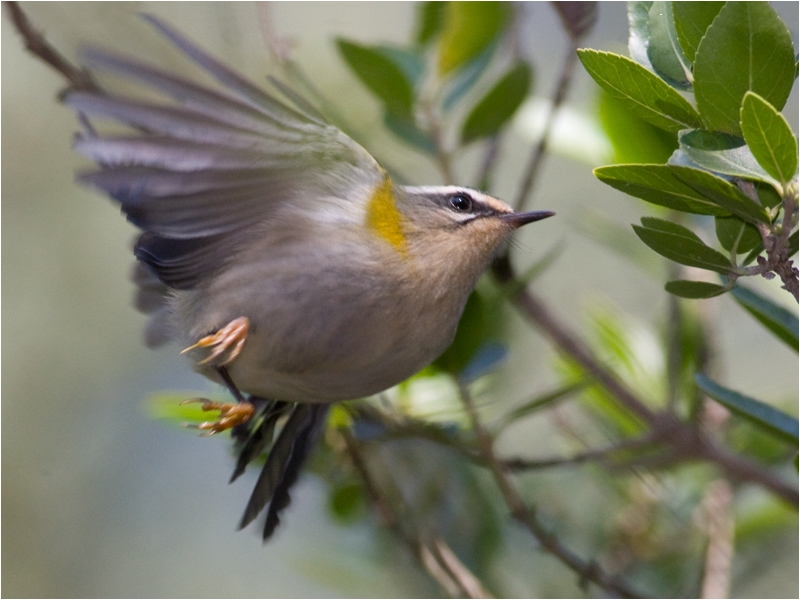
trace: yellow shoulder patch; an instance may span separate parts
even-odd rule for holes
[[[397,207],[392,182],[387,175],[383,182],[377,186],[367,204],[366,217],[366,227],[391,244],[399,253],[404,253],[406,240],[401,224],[402,216]]]

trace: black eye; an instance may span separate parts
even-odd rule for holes
[[[450,198],[449,203],[450,207],[455,210],[459,212],[468,212],[472,210],[473,203],[472,198],[464,194],[456,194]]]

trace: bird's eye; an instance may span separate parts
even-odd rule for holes
[[[461,212],[468,212],[472,209],[473,203],[472,199],[468,196],[464,194],[456,194],[450,198],[449,203],[450,207],[456,211]]]

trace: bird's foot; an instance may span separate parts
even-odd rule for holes
[[[220,411],[220,418],[216,421],[208,421],[197,424],[189,423],[183,423],[183,427],[198,429],[202,431],[204,436],[210,436],[233,428],[246,422],[252,417],[255,412],[255,405],[247,401],[241,402],[235,402],[223,403],[200,398],[195,398],[181,402],[181,405],[192,403],[202,403],[202,411],[211,411],[216,410]]]
[[[186,353],[197,348],[209,348],[210,352],[206,358],[198,361],[198,365],[211,365],[219,367],[229,364],[239,355],[246,341],[250,325],[249,319],[243,316],[235,319],[214,333],[201,338],[197,343],[185,349],[181,353]]]

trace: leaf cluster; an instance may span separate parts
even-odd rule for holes
[[[671,281],[665,286],[668,292],[687,298],[706,298],[732,291],[739,277],[780,274],[785,288],[797,295],[797,276],[789,260],[797,250],[797,139],[781,113],[796,78],[795,50],[788,29],[771,6],[762,2],[629,2],[628,6],[630,30],[629,47],[631,58],[613,53],[587,49],[578,50],[582,64],[603,90],[629,114],[675,137],[675,149],[665,164],[622,164],[597,168],[594,173],[604,183],[647,202],[679,212],[714,217],[717,241],[722,251],[715,249],[684,225],[647,217],[633,228],[640,239],[654,251],[680,264],[720,273],[723,284],[700,281]]]

